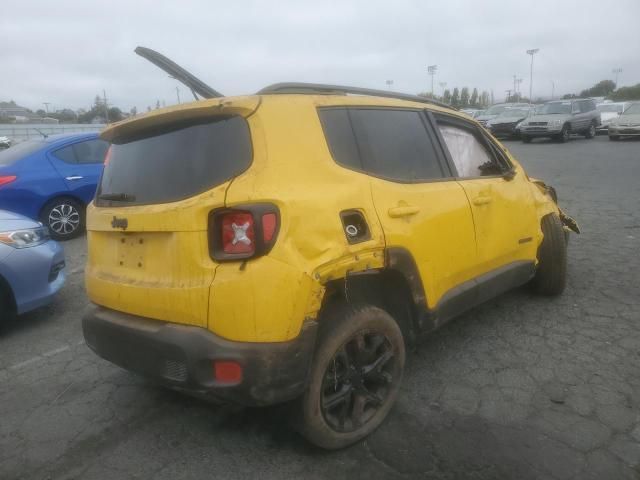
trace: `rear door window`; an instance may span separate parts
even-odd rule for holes
[[[100,164],[104,162],[106,152],[109,146],[108,142],[98,139],[78,143],[73,145],[77,161],[80,164]]]
[[[128,205],[163,203],[176,201],[196,195],[225,182],[245,171],[252,162],[252,147],[249,126],[244,118],[237,116],[225,116],[203,121],[174,124],[169,127],[140,132],[128,138],[117,138],[113,141],[111,153],[105,167],[97,198],[97,205],[124,202]]]
[[[350,107],[322,109],[319,112],[324,131],[332,154],[336,162],[346,167],[365,172],[370,175],[393,181],[412,183],[444,178],[444,171],[434,147],[434,139],[428,132],[422,111]]]

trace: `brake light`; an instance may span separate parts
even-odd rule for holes
[[[15,176],[0,176],[0,186],[5,185],[14,181],[15,181],[17,177]]]
[[[254,222],[253,215],[248,212],[229,212],[222,215],[222,245],[224,253],[231,254],[251,254],[255,253],[255,241]]]
[[[217,261],[245,260],[267,254],[273,246],[277,238],[279,226],[279,212],[274,204],[258,204],[242,205],[242,209],[221,209],[210,213],[209,220],[209,246],[211,257]]]
[[[277,217],[275,213],[267,213],[262,215],[262,219],[263,239],[266,244],[272,240],[276,230],[277,224]]]

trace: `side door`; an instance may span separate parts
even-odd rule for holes
[[[499,276],[508,282],[519,283],[526,280],[533,272],[537,251],[536,239],[539,228],[534,204],[525,172],[509,160],[502,146],[492,140],[472,123],[460,118],[444,114],[435,114],[434,118],[441,136],[446,156],[457,176],[457,180],[466,193],[473,215],[478,253],[477,270],[473,272],[475,277],[498,282],[497,289],[501,289]]]
[[[98,139],[91,139],[63,146],[49,153],[49,160],[63,179],[69,191],[87,203],[93,198],[103,168],[105,155],[108,148],[108,142]]]
[[[476,249],[472,215],[464,190],[454,179],[446,161],[437,145],[435,133],[429,126],[424,110],[414,109],[349,107],[346,112],[350,119],[360,158],[360,169],[369,176],[373,201],[384,234],[386,251],[394,249],[410,253],[419,271],[428,308],[434,309],[448,292],[471,278],[476,260]]]
[[[585,114],[581,110],[581,102],[577,101],[572,102],[572,116],[570,121],[571,123],[571,129],[572,133],[577,133],[584,129],[584,120]]]

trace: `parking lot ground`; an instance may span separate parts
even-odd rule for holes
[[[435,333],[410,354],[399,401],[382,427],[364,442],[339,452],[325,452],[310,446],[288,428],[283,408],[245,409],[211,405],[159,388],[96,357],[83,343],[79,318],[87,303],[82,277],[86,253],[85,238],[66,243],[68,283],[53,305],[23,317],[0,333],[0,479],[77,479],[322,478],[553,479],[640,479],[640,141],[609,142],[605,136],[590,140],[576,138],[567,144],[504,142],[532,175],[556,186],[562,207],[579,221],[584,234],[571,238],[568,287],[564,295],[553,299],[537,297],[523,287],[476,308]]]

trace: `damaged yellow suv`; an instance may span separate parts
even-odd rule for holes
[[[137,50],[206,99],[159,110],[109,126],[100,136],[111,143],[97,195],[87,214],[89,252],[85,284],[94,307],[82,318],[86,342],[100,357],[180,391],[215,400],[255,406],[292,401],[295,425],[306,438],[324,448],[341,448],[366,436],[384,420],[398,393],[405,361],[405,344],[431,331],[458,314],[509,289],[530,282],[543,294],[560,294],[565,286],[567,233],[578,226],[557,207],[553,189],[531,179],[506,149],[474,121],[439,103],[403,94],[313,84],[276,84],[248,97],[224,97],[154,51]]]

